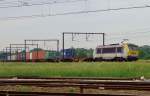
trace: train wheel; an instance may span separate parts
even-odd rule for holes
[[[100,62],[104,60],[101,58],[95,58],[94,61],[96,62]]]
[[[117,57],[113,60],[120,62],[126,61],[123,59],[125,58],[120,57]]]

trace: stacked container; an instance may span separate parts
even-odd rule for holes
[[[61,60],[66,61],[73,61],[73,60],[75,56],[75,49],[74,48],[70,48],[68,49],[64,49],[64,53],[63,54],[63,50],[61,50]],[[64,54],[64,58],[63,57]]]
[[[10,61],[10,57],[11,59],[10,55],[7,55],[7,61]]]
[[[32,61],[32,52],[30,52],[30,61]]]
[[[30,61],[30,52],[26,52],[26,61]]]
[[[17,61],[17,54],[12,54],[11,57],[11,61]]]
[[[55,51],[45,51],[45,59],[49,61],[58,61],[60,57],[58,56],[60,55],[59,52]]]
[[[0,56],[0,61],[7,60],[7,53],[1,53]]]
[[[17,61],[25,61],[25,52],[19,52],[17,55]]]
[[[76,50],[76,56],[78,57],[80,61],[92,61],[93,59],[93,49],[89,49],[79,48],[77,49]]]
[[[77,48],[75,54],[76,52],[75,57],[77,58],[81,58],[79,59],[86,58],[92,58],[93,56],[93,50],[91,49]]]
[[[17,60],[20,61],[21,61],[21,56],[22,58],[21,54],[22,55],[20,51],[17,55]]]
[[[39,50],[37,51],[32,51],[32,61],[40,61],[45,60],[45,51],[43,50]]]
[[[93,50],[91,49],[77,48],[78,49],[70,48],[68,49],[64,49],[64,53],[63,53],[63,49],[61,52],[61,61],[63,58],[62,59],[63,54],[64,54],[64,60],[67,61],[65,60],[70,61],[87,61],[92,60],[93,56]]]

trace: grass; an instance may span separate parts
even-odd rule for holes
[[[93,63],[95,62],[89,63],[67,63],[2,63],[1,61],[0,66],[0,77],[39,77],[134,77],[145,76],[146,78],[150,78],[150,61],[139,61],[135,62],[101,62]]]

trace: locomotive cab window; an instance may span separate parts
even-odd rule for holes
[[[130,51],[131,50],[136,50],[134,51],[138,50],[138,47],[133,47],[129,46]]]
[[[128,45],[130,50],[136,50],[134,51],[138,50],[138,46],[131,44]]]
[[[117,47],[117,53],[122,53],[123,52],[123,48],[121,47]]]
[[[114,47],[112,48],[103,48],[102,54],[103,53],[115,53],[116,52],[116,48]]]
[[[98,51],[95,53],[100,54],[101,54],[101,50],[103,49],[100,48],[95,49]]]

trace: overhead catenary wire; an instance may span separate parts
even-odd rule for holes
[[[87,10],[83,11],[71,12],[62,13],[54,14],[43,14],[33,15],[23,16],[9,17],[0,18],[0,20],[6,20],[19,19],[30,18],[45,17],[51,16],[66,15],[71,15],[80,14],[91,13],[102,12],[113,11],[128,10],[135,9],[150,8],[150,5],[143,5],[145,6],[141,6],[127,7],[122,7],[118,8],[104,9],[95,10],[91,10],[85,11]]]
[[[133,33],[133,35],[137,34],[141,34],[150,33],[150,30],[140,31],[134,30],[134,32],[132,31],[125,32],[120,34],[116,33],[116,34],[111,33],[110,35],[125,35],[129,34],[132,35]]]
[[[44,17],[52,16],[63,15],[79,14],[90,13],[99,12],[112,11],[126,10],[133,9],[147,8],[150,7],[150,5],[146,5],[142,6],[137,6],[133,7],[135,6],[131,7],[119,8],[110,8],[110,7],[107,9],[93,10],[87,10],[75,12],[70,12],[55,14],[41,14],[26,16],[24,16],[12,17],[0,18],[0,20],[5,20],[14,19],[18,19],[31,18]]]
[[[146,43],[149,39],[148,40],[149,36],[149,35],[142,33],[144,34],[140,34],[134,35],[136,34],[132,35],[125,35],[121,36],[111,37],[107,38],[107,42],[110,42],[111,40],[111,42],[115,40],[119,41],[117,40],[130,39],[128,40],[134,39],[135,40],[135,38],[138,38],[136,41],[139,40],[137,41],[141,41],[142,40],[143,42],[143,38],[140,37],[144,37],[145,40],[147,40]]]
[[[131,31],[129,32],[125,32],[125,34],[118,34],[120,35],[113,34],[109,34],[109,36],[107,37],[110,37],[106,39],[109,39],[107,41],[117,40],[121,39],[121,40],[125,38],[129,39],[136,38],[138,37],[138,40],[144,39],[139,37],[143,37],[144,37],[148,39],[149,35],[147,34],[150,34],[150,30],[146,30],[148,31],[141,31],[131,32]],[[114,35],[116,36],[111,36]],[[106,33],[106,35],[107,35],[107,34]],[[129,34],[130,34],[130,35],[129,36]]]
[[[6,5],[11,4],[15,4],[20,3],[18,1],[15,1],[11,2],[0,2],[0,5]]]
[[[129,35],[129,36],[144,35],[144,34],[150,34],[150,31],[141,31],[141,32],[126,32],[125,34],[119,34],[120,37],[121,35],[126,36],[126,35]],[[117,36],[113,36],[113,37],[117,37]],[[129,34],[130,34],[130,35]]]
[[[23,3],[23,1],[17,2],[15,2],[19,4],[18,5],[14,5],[4,6],[0,6],[0,8],[6,8],[19,7],[27,7],[25,6],[29,7],[27,6],[33,6],[46,5],[56,4],[63,3],[70,3],[84,1],[88,1],[86,0],[72,0],[62,1],[58,1],[56,0],[52,2],[48,2],[34,3],[29,3],[24,1]]]

